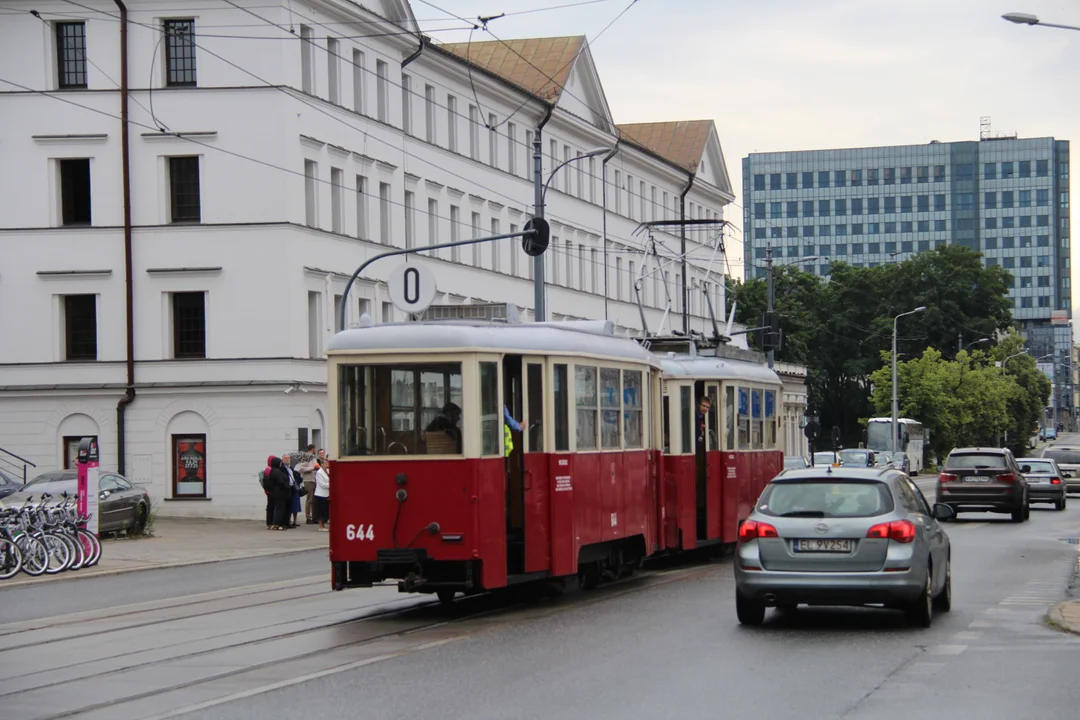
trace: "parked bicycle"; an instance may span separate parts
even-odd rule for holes
[[[22,507],[0,512],[0,579],[7,579],[22,571],[32,576],[57,573],[96,565],[101,555],[101,545],[97,536],[84,528],[88,517],[79,515],[77,508],[77,498],[64,493],[62,501],[54,504],[50,495],[45,494],[35,503],[31,496]]]

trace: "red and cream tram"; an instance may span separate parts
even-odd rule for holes
[[[505,324],[440,320],[344,330],[333,338],[328,353],[332,425],[331,442],[339,459],[332,462],[330,555],[335,590],[396,578],[402,591],[435,592],[445,601],[456,592],[480,592],[534,579],[579,576],[589,585],[603,574],[631,569],[658,547],[657,480],[659,473],[660,365],[656,357],[636,343],[596,329],[596,323]],[[513,451],[504,454],[504,408],[524,431],[512,431]]]
[[[762,364],[732,357],[703,356],[685,339],[654,342],[649,350],[631,339],[616,338],[607,323],[502,323],[446,320],[356,328],[335,335],[328,350],[332,448],[330,550],[333,588],[362,587],[397,578],[401,591],[432,593],[447,601],[457,592],[476,593],[534,580],[578,577],[586,587],[607,576],[627,573],[650,555],[736,541],[737,530],[766,483],[782,469],[783,453],[776,447],[781,381]],[[699,418],[698,400],[709,396],[712,408]],[[504,432],[509,433],[514,447],[507,456]]]

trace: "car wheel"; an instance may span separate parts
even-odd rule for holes
[[[931,627],[933,608],[932,588],[931,575],[931,569],[928,568],[927,575],[923,590],[918,598],[910,603],[906,609],[906,613],[910,622],[922,628],[927,628]]]
[[[1024,502],[1023,508],[1023,521],[1029,520],[1031,511],[1030,508],[1030,501],[1029,499]]]
[[[941,611],[948,612],[951,608],[951,557],[946,560],[945,577],[943,588],[933,600],[933,608]]]
[[[128,530],[128,534],[141,534],[145,529],[147,522],[148,514],[148,510],[145,504],[140,503],[136,509],[134,518]]]
[[[741,624],[756,626],[762,624],[765,615],[766,609],[765,605],[763,601],[755,600],[745,597],[742,593],[736,590],[736,608],[738,620]]]
[[[1025,517],[1024,518],[1025,509],[1027,508],[1026,503],[1024,505],[1015,509],[1011,513],[1011,518],[1012,522],[1016,523],[1020,523],[1024,521]]]
[[[1066,508],[1067,500],[1067,496],[1064,494],[1062,494],[1061,498],[1054,503],[1056,511],[1064,511]]]

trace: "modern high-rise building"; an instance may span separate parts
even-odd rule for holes
[[[1055,355],[1055,388],[1051,403],[1053,416],[1071,415],[1071,270],[1070,263],[1069,142],[1050,138],[1006,137],[947,143],[753,154],[743,159],[745,265],[747,278],[762,275],[768,247],[776,258],[817,257],[802,266],[808,271],[828,276],[831,261],[843,261],[859,268],[898,261],[948,243],[963,245],[982,253],[987,266],[1000,264],[1014,276],[1010,292],[1015,320],[1019,321],[1033,355]]]

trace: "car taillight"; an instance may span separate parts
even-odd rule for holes
[[[759,538],[778,538],[778,533],[775,527],[770,524],[751,520],[747,520],[740,526],[739,533],[739,542],[747,542]]]
[[[939,481],[943,483],[948,482],[954,481],[958,479],[958,475],[942,472],[939,476]]]
[[[1051,484],[1060,484],[1061,480],[1056,477],[1054,477],[1050,479]]]
[[[998,481],[1003,482],[1012,483],[1016,482],[1016,475],[1013,473],[1005,473],[997,475]]]
[[[914,540],[916,533],[916,529],[913,523],[907,520],[900,520],[887,523],[881,523],[873,526],[868,530],[866,538],[890,539],[900,543],[909,543]]]

